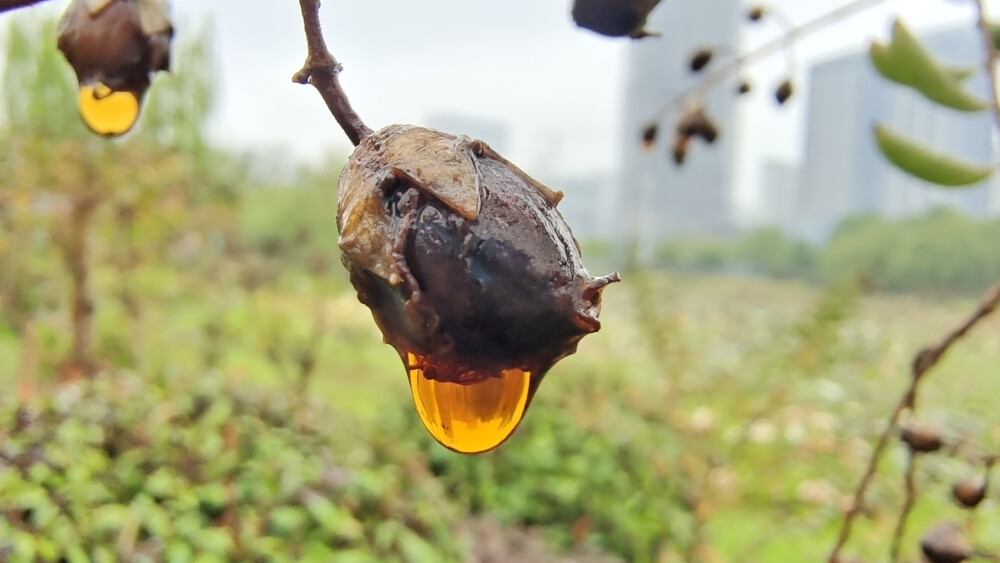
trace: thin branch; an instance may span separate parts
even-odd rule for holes
[[[984,69],[988,78],[991,92],[991,109],[994,117],[996,129],[995,134],[1000,135],[1000,90],[998,90],[996,68],[998,60],[998,54],[994,46],[994,41],[991,26],[986,17],[985,0],[977,0],[975,4],[977,9],[977,23],[983,50],[984,62]]]
[[[915,357],[913,365],[913,377],[918,380],[933,367],[950,348],[980,322],[993,313],[1000,304],[1000,281],[997,281],[988,291],[972,315],[964,322],[949,333],[936,345],[925,348]]]
[[[851,532],[851,528],[863,505],[864,496],[873,478],[875,470],[888,442],[888,438],[895,428],[903,411],[914,408],[918,388],[925,374],[938,364],[947,351],[982,321],[994,313],[1000,304],[1000,279],[985,294],[977,307],[967,319],[943,337],[936,345],[928,346],[916,354],[911,367],[912,377],[909,386],[889,418],[889,422],[872,453],[867,469],[855,491],[853,504],[846,514],[836,543],[828,559],[829,563],[835,563]],[[983,63],[991,91],[991,109],[994,119],[995,135],[1000,135],[1000,89],[997,84],[997,70],[998,54],[994,47],[991,27],[987,19],[984,0],[976,0],[978,15],[977,21],[983,50]]]
[[[896,528],[894,532],[890,549],[890,562],[897,563],[901,552],[902,542],[908,520],[916,501],[917,493],[915,481],[917,458],[916,453],[910,452],[908,456],[908,461],[904,477],[905,499],[901,509]]]
[[[68,233],[63,245],[63,258],[71,279],[71,316],[72,340],[70,357],[66,368],[66,377],[71,378],[82,377],[87,378],[93,375],[96,367],[91,356],[91,349],[93,338],[93,319],[94,305],[90,294],[88,252],[92,218],[99,202],[98,198],[89,193],[74,196],[70,212]]]
[[[319,18],[320,0],[300,0],[300,4],[307,43],[308,53],[304,66],[291,78],[294,82],[302,84],[312,84],[317,89],[340,126],[355,146],[365,137],[373,132],[361,119],[351,105],[347,96],[340,84],[339,77],[342,67],[330,52],[324,39]]]
[[[702,79],[670,100],[655,114],[656,118],[664,117],[690,97],[699,97],[731,76],[744,66],[780,50],[810,34],[857,13],[881,3],[886,0],[856,0],[852,2],[798,26],[790,29],[779,37],[733,59],[726,64],[718,67],[704,75]]]
[[[47,0],[0,0],[0,13],[9,11],[20,8],[26,7],[46,1]]]
[[[856,487],[851,500],[851,504],[846,512],[839,531],[837,540],[828,558],[828,563],[840,563],[840,554],[850,536],[854,521],[863,511],[866,492],[874,478],[879,462],[892,434],[898,425],[899,418],[912,402],[910,396],[913,390],[912,385],[897,404],[890,416],[886,427],[880,435],[870,458],[865,472]]]

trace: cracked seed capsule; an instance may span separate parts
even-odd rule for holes
[[[547,370],[560,359],[574,353],[580,338],[599,329],[600,296],[605,285],[618,280],[617,274],[595,279],[584,268],[576,241],[555,206],[563,195],[544,187],[480,141],[415,126],[392,125],[364,139],[352,155],[340,178],[338,224],[343,260],[361,302],[368,306],[387,343],[393,346],[403,360],[417,412],[430,434],[446,447],[465,453],[483,452],[498,446],[516,429]]]

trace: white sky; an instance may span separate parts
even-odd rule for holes
[[[505,122],[510,129],[510,158],[529,171],[542,167],[555,175],[609,172],[615,165],[621,135],[619,124],[627,40],[608,39],[574,27],[569,16],[569,0],[510,0],[485,2],[477,0],[325,0],[321,13],[330,48],[346,67],[341,80],[360,114],[374,129],[395,122],[420,123],[433,113],[450,112],[482,116]],[[298,5],[294,0],[173,0],[179,23],[211,17],[216,33],[220,96],[212,134],[237,146],[270,147],[293,158],[315,158],[338,149],[346,154],[350,145],[312,88],[290,83],[290,76],[303,62],[305,48]],[[868,39],[885,33],[892,14],[899,13],[916,29],[972,20],[968,3],[939,0],[886,0],[884,4],[800,42],[798,92],[805,94],[804,70],[810,62],[840,51],[864,48]],[[742,105],[737,197],[744,205],[753,199],[757,163],[766,156],[794,160],[799,154],[804,97],[777,111],[767,95],[761,95]],[[848,0],[770,0],[795,22],[804,22]],[[776,82],[785,70],[778,55],[755,66],[751,75],[762,85]],[[774,37],[775,26],[747,26],[744,48]],[[60,10],[67,2],[59,0],[47,9]],[[712,0],[663,0],[669,2]]]

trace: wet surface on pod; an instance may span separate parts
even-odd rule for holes
[[[363,140],[342,174],[338,221],[345,264],[361,301],[369,307],[386,340],[403,359],[417,411],[430,433],[445,446],[460,452],[481,452],[497,446],[515,430],[545,373],[558,360],[574,352],[581,337],[599,329],[600,291],[618,275],[595,279],[584,269],[576,241],[555,206],[562,194],[546,189],[479,141],[417,127],[391,126]]]

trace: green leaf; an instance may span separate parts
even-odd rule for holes
[[[889,45],[876,41],[870,45],[869,56],[875,68],[883,77],[906,86],[912,86],[911,79],[900,64],[889,50]],[[972,77],[979,71],[979,67],[972,65],[952,65],[950,66],[942,67],[945,72],[953,81],[962,82]]]
[[[929,99],[943,105],[959,111],[972,112],[985,110],[990,106],[987,101],[964,90],[954,76],[941,66],[919,40],[900,20],[893,23],[892,40],[880,62],[873,61],[877,68],[888,66],[890,70],[887,77],[902,84],[909,85]]]
[[[196,542],[199,548],[209,553],[217,555],[225,555],[231,552],[235,547],[234,539],[225,528],[211,527],[203,530],[199,535]]]
[[[104,532],[113,531],[121,528],[129,514],[130,511],[128,507],[120,504],[108,504],[99,507],[94,510],[90,517],[90,525],[92,529],[98,532]]]
[[[874,133],[878,147],[887,159],[902,170],[916,177],[938,185],[956,187],[976,184],[988,178],[995,171],[995,166],[981,164],[938,152],[912,140],[878,123],[874,128]]]
[[[869,57],[875,68],[883,77],[891,81],[907,86],[912,86],[911,82],[911,78],[904,67],[899,63],[893,55],[888,45],[875,41],[870,45],[869,52]]]
[[[309,493],[304,501],[308,511],[330,536],[350,541],[360,539],[363,535],[363,525],[349,512],[337,506],[328,499],[316,493]]]
[[[276,535],[287,537],[300,531],[305,525],[307,521],[307,517],[305,511],[300,508],[292,506],[282,506],[274,509],[271,513],[269,519],[271,527]]]

